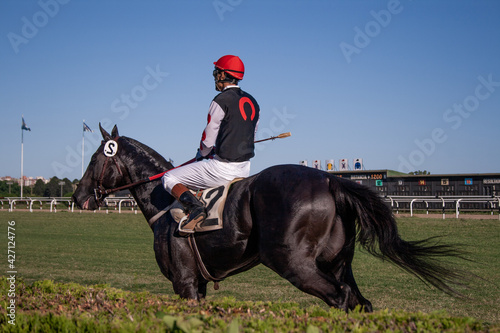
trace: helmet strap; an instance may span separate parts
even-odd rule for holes
[[[238,82],[239,80],[233,77],[226,72],[222,70],[219,70],[219,73],[224,73],[224,78],[222,79],[215,79],[216,84],[219,83],[227,83],[238,84]],[[219,91],[221,91],[225,88],[223,88]]]

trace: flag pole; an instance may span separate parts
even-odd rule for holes
[[[24,180],[23,163],[23,159],[24,151],[23,147],[24,141],[24,135],[23,131],[25,130],[30,131],[32,130],[26,126],[24,119],[24,115],[22,115],[21,137],[21,183],[20,181],[21,188],[21,192],[20,194],[22,199],[23,197],[23,192]]]
[[[23,133],[24,129],[22,127],[21,132],[22,132],[21,145],[21,190],[20,195],[22,199],[23,197],[23,186],[24,182],[23,175]]]
[[[81,168],[82,172],[82,177],[83,179],[84,171],[84,136],[85,130],[84,125],[83,125],[82,130],[82,170]],[[85,120],[83,120],[83,124],[84,124],[85,124]]]

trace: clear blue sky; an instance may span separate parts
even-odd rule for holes
[[[259,138],[290,131],[293,137],[260,144],[252,164],[252,174],[272,165],[318,159],[324,164],[326,159],[348,159],[363,158],[366,169],[389,169],[402,171],[427,170],[434,174],[500,172],[500,0],[458,1],[364,1],[182,0],[157,1],[3,0],[0,4],[0,75],[1,149],[0,176],[20,177],[22,114],[31,132],[24,131],[24,175],[75,179],[81,177],[81,148],[83,119],[95,132],[85,134],[85,167],[100,141],[97,123],[102,122],[108,130],[116,123],[121,134],[137,139],[179,164],[194,157],[204,127],[209,104],[216,93],[212,79],[213,62],[226,53],[239,55],[246,65],[246,73],[240,86],[257,98],[261,108]]]

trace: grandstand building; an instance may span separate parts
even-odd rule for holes
[[[339,177],[345,178],[367,186],[378,192],[383,196],[500,196],[500,173],[448,174],[438,174],[416,175],[407,174],[391,170],[365,170],[362,158],[357,158],[353,160],[353,169],[351,170],[348,159],[340,159],[337,168],[334,160],[326,160],[325,168],[323,168],[320,160],[312,160],[311,167],[324,170]],[[307,166],[307,161],[300,161],[299,164]]]
[[[378,192],[382,195],[405,196],[500,196],[500,173],[470,174],[449,174],[411,175],[389,170],[364,170],[330,171],[326,171],[339,177],[346,178],[367,186]]]

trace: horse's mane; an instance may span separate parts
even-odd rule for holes
[[[126,141],[137,149],[139,149],[145,151],[154,161],[167,169],[169,169],[173,168],[173,165],[157,152],[148,146],[134,139],[128,137],[122,136],[121,138],[125,139]]]

